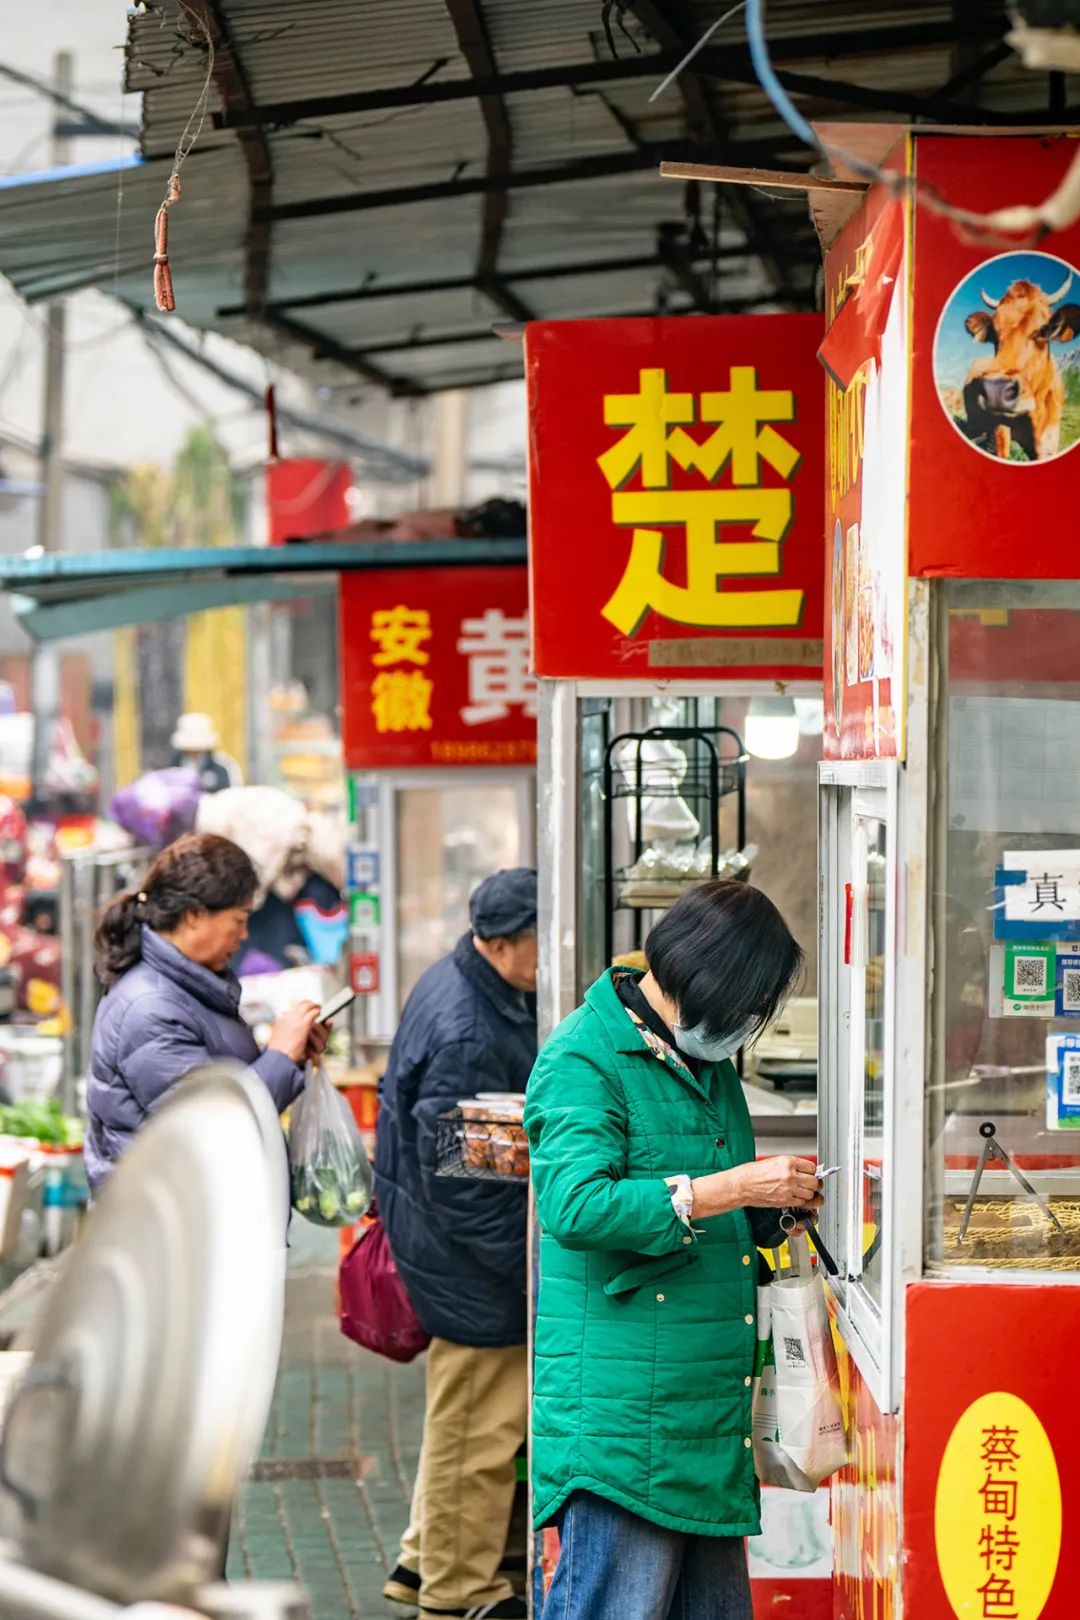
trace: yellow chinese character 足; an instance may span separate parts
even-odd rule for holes
[[[372,658],[372,663],[380,668],[397,663],[407,662],[422,666],[429,663],[429,655],[422,647],[432,636],[429,610],[412,610],[400,604],[391,609],[374,611],[372,615],[371,639],[378,647]]]
[[[800,623],[805,593],[797,588],[726,592],[720,588],[721,577],[776,576],[780,571],[780,544],[793,516],[792,495],[784,489],[617,492],[612,501],[614,522],[634,527],[631,551],[621,582],[601,612],[624,635],[634,634],[650,610],[677,624],[716,628],[794,628]],[[682,527],[685,531],[685,584],[675,584],[665,574],[665,535],[651,524]],[[751,525],[752,541],[718,541],[717,524]]]
[[[642,482],[646,488],[667,488],[669,481],[669,456],[686,468],[686,454],[695,448],[692,440],[680,432],[668,435],[670,424],[693,423],[695,416],[694,396],[688,393],[667,394],[666,372],[661,369],[644,369],[639,372],[639,392],[635,395],[607,395],[604,399],[605,424],[629,429],[611,448],[598,458],[598,463],[611,488],[621,488],[640,465]]]
[[[373,681],[371,706],[377,731],[383,733],[426,731],[432,728],[430,709],[433,682],[418,670],[408,671],[398,670],[381,674]]]

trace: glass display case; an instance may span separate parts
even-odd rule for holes
[[[912,638],[926,653],[912,671],[907,761],[827,762],[820,767],[820,1157],[840,1170],[828,1183],[821,1228],[841,1273],[831,1284],[845,1341],[882,1413],[902,1409],[905,1285],[925,1279],[1080,1281],[1080,582],[974,582],[947,580],[913,590]]]
[[[1080,581],[1041,584],[944,582],[940,588],[940,681],[935,723],[935,757],[948,789],[938,806],[934,895],[934,1031],[926,1123],[927,1186],[926,1263],[931,1273],[978,1270],[1080,1273],[1080,1056],[1080,925]]]

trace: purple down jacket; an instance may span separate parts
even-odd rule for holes
[[[195,1067],[213,1059],[232,1059],[250,1067],[265,1082],[279,1112],[283,1112],[303,1088],[303,1071],[282,1053],[260,1050],[249,1027],[239,1017],[240,985],[233,973],[218,974],[189,960],[160,936],[145,927],[142,931],[143,958],[108,991],[98,1009],[93,1030],[87,1100],[89,1116],[84,1161],[92,1194],[96,1194],[148,1114],[161,1102],[173,1084]]]

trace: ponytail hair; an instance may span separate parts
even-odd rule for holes
[[[207,834],[189,834],[177,840],[159,855],[147,873],[141,890],[123,893],[103,911],[95,936],[95,971],[100,984],[106,991],[142,959],[142,927],[167,935],[175,930],[187,915],[200,912],[219,912],[250,904],[258,891],[258,875],[248,855],[228,838]]]

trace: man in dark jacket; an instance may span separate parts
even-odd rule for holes
[[[419,1608],[422,1616],[482,1613],[494,1620],[511,1620],[527,1611],[500,1573],[515,1492],[516,1460],[527,1425],[526,1300],[526,1184],[436,1175],[436,1120],[459,1101],[487,1093],[522,1093],[536,1057],[537,873],[521,868],[497,873],[479,886],[470,905],[471,931],[423,977],[406,1005],[384,1079],[376,1151],[377,1201],[396,1264],[418,1317],[433,1340],[428,1354],[425,1429],[411,1520],[385,1596]]]

